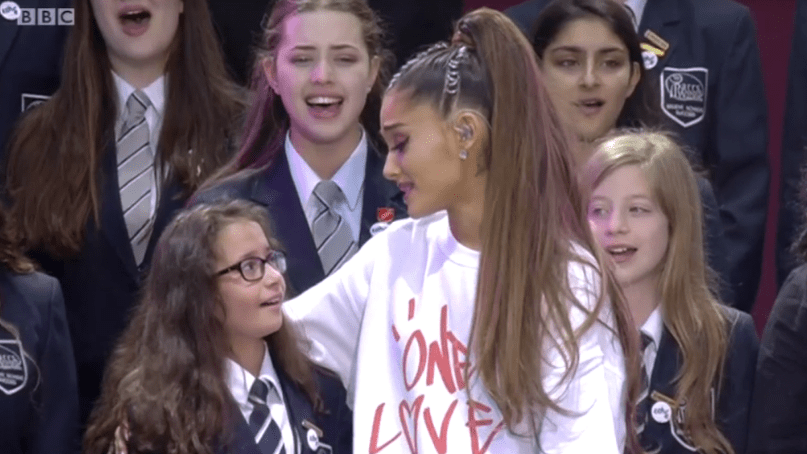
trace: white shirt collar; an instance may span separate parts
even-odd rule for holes
[[[344,194],[351,210],[355,209],[360,200],[365,173],[368,149],[367,136],[363,128],[360,141],[350,156],[330,180],[338,185]],[[285,151],[293,179],[298,191],[303,207],[307,206],[308,201],[316,185],[322,180],[310,167],[295,149],[290,139],[290,133],[286,132]]]
[[[641,332],[647,335],[651,338],[656,349],[659,347],[663,329],[663,318],[661,312],[661,305],[658,305],[651,313],[641,328]]]
[[[629,7],[633,11],[635,15],[635,28],[638,30],[639,25],[641,22],[643,15],[647,2],[647,0],[625,0],[625,5]]]
[[[252,407],[248,402],[249,392],[256,378],[232,359],[227,358],[225,363],[227,378],[227,383],[233,397],[241,409],[247,406]],[[279,380],[268,350],[268,346],[266,346],[264,356],[261,367],[259,377],[271,383],[275,392],[279,395],[280,401],[283,402],[283,394],[281,391]]]
[[[142,90],[148,97],[159,119],[162,120],[164,113],[166,85],[167,78],[162,75],[153,82]],[[129,97],[136,89],[113,71],[112,72],[113,78],[118,94],[118,119],[124,114],[126,103]]]

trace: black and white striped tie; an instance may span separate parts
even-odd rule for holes
[[[259,448],[262,454],[285,454],[285,447],[283,443],[280,428],[276,421],[271,417],[270,410],[267,403],[267,398],[269,391],[269,386],[263,379],[256,379],[251,388],[249,394],[248,399],[253,406],[253,410],[249,419],[249,426],[255,436],[255,441]]]
[[[123,213],[131,246],[136,261],[139,265],[143,260],[151,229],[151,223],[155,209],[154,193],[155,185],[154,156],[150,142],[150,132],[145,116],[145,112],[150,104],[149,98],[142,92],[137,90],[128,98],[116,142],[118,182]]]
[[[640,392],[637,407],[637,423],[636,427],[638,435],[642,433],[646,424],[648,417],[648,409],[649,403],[647,400],[649,396],[650,380],[646,365],[645,358],[646,351],[649,345],[653,342],[651,337],[643,332],[641,332],[641,373],[640,377],[641,381],[640,386]]]
[[[345,219],[336,212],[335,208],[338,202],[347,200],[337,184],[329,180],[323,180],[316,185],[313,192],[313,201],[315,208],[315,213],[311,225],[312,235],[326,276],[332,273],[348,260],[358,249],[349,225]]]

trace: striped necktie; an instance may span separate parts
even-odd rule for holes
[[[646,402],[649,396],[650,381],[650,377],[647,370],[645,359],[645,355],[647,348],[653,341],[651,337],[645,333],[641,331],[641,370],[640,377],[641,381],[640,385],[641,387],[637,407],[637,433],[640,434],[642,433],[646,424],[648,416],[648,402]]]
[[[329,180],[323,180],[315,186],[312,199],[315,211],[311,225],[312,235],[326,276],[331,274],[349,259],[358,249],[347,221],[336,212],[335,208],[338,202],[347,200],[337,184]]]
[[[149,98],[138,89],[127,100],[116,144],[118,181],[123,212],[131,247],[137,264],[142,263],[151,230],[151,222],[153,218],[156,204],[156,181],[154,169],[154,155],[150,142],[150,132],[145,116],[145,112],[150,104]]]
[[[251,387],[248,398],[249,402],[253,404],[253,410],[249,418],[249,426],[255,436],[255,441],[259,448],[262,454],[285,454],[285,447],[283,443],[280,429],[278,425],[271,416],[267,402],[267,398],[269,390],[269,386],[263,379],[256,379]]]

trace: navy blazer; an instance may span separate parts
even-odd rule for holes
[[[749,454],[790,454],[807,452],[807,375],[807,265],[802,265],[792,271],[780,290],[763,332],[756,371],[756,384],[753,397],[749,433]]]
[[[101,196],[100,225],[96,224],[90,215],[81,249],[75,256],[67,259],[55,259],[40,251],[33,251],[34,255],[48,273],[58,278],[62,287],[76,359],[82,422],[86,422],[95,400],[99,395],[102,376],[108,358],[118,338],[128,323],[129,315],[139,296],[142,280],[147,271],[156,241],[175,213],[184,203],[179,185],[173,182],[163,186],[152,232],[142,265],[138,267],[131,249],[121,205],[117,173],[116,151],[113,144],[107,148],[102,159],[100,191]]]
[[[760,277],[770,175],[767,151],[768,138],[767,109],[760,58],[753,22],[748,8],[732,0],[648,0],[639,29],[640,38],[650,30],[667,42],[670,48],[648,74],[661,88],[662,108],[669,127],[695,151],[695,158],[709,173],[719,207],[727,263],[730,267],[727,280],[734,295],[732,306],[749,313],[756,298]],[[524,30],[529,30],[548,0],[529,0],[507,10],[506,14]]]
[[[226,181],[193,197],[192,204],[230,198],[250,200],[266,207],[272,222],[275,237],[284,247],[287,257],[287,272],[292,296],[303,292],[325,278],[323,268],[295,186],[291,174],[285,151],[281,150],[273,163],[267,169],[250,173],[243,177]],[[395,219],[406,218],[407,214],[402,192],[382,175],[384,160],[372,147],[368,147],[367,160],[364,179],[363,201],[359,240],[359,247],[371,237],[370,227],[378,221],[378,208],[393,208]]]
[[[715,418],[718,427],[731,444],[736,454],[745,454],[750,402],[754,383],[755,365],[759,344],[751,315],[723,306],[727,316],[729,329],[728,348],[723,373],[723,380],[715,404]],[[682,359],[678,345],[665,326],[654,364],[649,391],[649,397],[641,404],[645,406],[643,410],[648,416],[646,426],[640,437],[640,443],[645,451],[663,454],[682,454],[694,452],[691,442],[679,428],[676,418],[677,412],[673,410],[671,416],[663,417],[653,412],[654,406],[666,398],[673,399],[676,391],[675,378],[679,371]],[[661,394],[662,398],[654,398],[654,393]]]
[[[16,274],[3,270],[0,274],[0,319],[17,330],[20,337],[15,337],[4,326],[0,326],[0,451],[4,454],[73,454],[79,452],[78,424],[78,399],[75,367],[61,290],[56,279],[41,273]]]
[[[70,26],[28,25],[18,25],[17,21],[5,19],[11,12],[7,11],[0,18],[0,162],[4,162],[7,144],[12,128],[22,112],[36,105],[54,93],[59,86],[64,45]],[[20,8],[67,8],[72,6],[72,0],[14,0]],[[0,175],[0,184],[4,181],[3,175]]]
[[[295,440],[295,450],[286,454],[352,454],[352,413],[346,403],[346,392],[338,378],[330,372],[315,366],[313,368],[320,394],[325,406],[325,412],[316,412],[304,392],[297,388],[275,362],[275,367],[282,390],[289,420]],[[218,454],[262,454],[254,440],[254,435],[242,415],[239,408],[233,403],[235,426],[230,433],[231,437],[225,448],[218,451]],[[310,437],[318,430],[322,431],[315,437]],[[312,430],[311,423],[317,428]]]
[[[805,222],[805,208],[800,201],[803,190],[800,186],[807,148],[807,0],[797,0],[796,5],[795,19],[788,74],[788,80],[781,153],[781,184],[779,217],[777,225],[776,246],[777,286],[781,286],[791,271],[800,263],[790,251],[791,245],[802,232]]]

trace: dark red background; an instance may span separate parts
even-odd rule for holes
[[[772,176],[762,277],[759,295],[753,313],[759,331],[764,325],[776,296],[774,254],[775,230],[778,208],[780,154],[787,72],[787,66],[791,44],[795,0],[738,0],[750,8],[757,27],[758,42],[760,47],[769,107],[770,140],[769,149]],[[466,11],[485,6],[501,10],[518,3],[522,0],[465,0]]]

